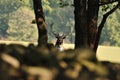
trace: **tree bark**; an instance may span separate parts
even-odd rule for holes
[[[76,48],[87,47],[88,46],[87,41],[87,31],[86,18],[86,0],[74,0],[74,4],[75,10],[74,9],[75,19],[75,50]]]
[[[88,4],[87,13],[87,24],[88,24],[87,28],[88,38],[88,42],[89,48],[93,49],[94,48],[95,40],[96,40],[97,28],[98,15],[99,7],[99,0],[88,0]]]
[[[89,48],[93,49],[94,47],[94,43],[96,38],[97,28],[98,13],[99,9],[99,1],[97,0],[88,0],[88,2],[87,4],[87,0],[74,0],[74,4],[75,10],[74,12],[75,16],[75,49],[78,48],[82,48],[80,47],[85,48]]]
[[[33,0],[33,3],[35,15],[37,25],[38,31],[38,46],[46,45],[47,43],[48,38],[47,35],[46,25],[43,11],[42,4],[41,0]]]

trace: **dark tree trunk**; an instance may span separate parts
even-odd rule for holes
[[[74,9],[75,19],[75,50],[76,48],[87,47],[88,46],[87,41],[87,31],[86,18],[86,0],[74,0],[75,10]]]
[[[97,30],[97,25],[98,13],[99,7],[98,0],[88,0],[88,2],[87,4],[87,0],[74,0],[75,9],[74,14],[75,12],[75,49],[78,48],[82,48],[80,47],[85,48],[83,47],[88,48],[94,49],[92,48],[94,48],[94,44],[96,36]]]
[[[95,53],[97,50],[99,42],[102,29],[103,28],[106,21],[107,17],[115,11],[120,5],[120,0],[118,3],[113,9],[108,12],[103,16],[103,20],[102,20],[100,25],[99,26],[97,25],[98,17],[99,7],[102,5],[107,4],[118,1],[119,0],[113,0],[106,2],[99,2],[99,0],[74,0],[74,4],[75,10],[74,12],[75,16],[75,49],[83,47],[81,48],[89,48],[93,50]]]
[[[41,0],[33,0],[34,9],[36,21],[38,30],[38,46],[46,45],[47,43],[47,38],[48,40],[47,34],[46,25],[45,21],[44,16],[42,5],[42,4]]]
[[[94,48],[96,38],[97,30],[97,24],[98,18],[99,4],[99,0],[88,0],[88,4],[87,13],[87,22],[88,26],[87,27],[88,33],[87,31],[88,35],[88,43],[89,47],[95,51]]]

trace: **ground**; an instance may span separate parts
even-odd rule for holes
[[[120,63],[120,47],[108,46],[103,46],[101,44],[98,48],[97,53],[97,58],[101,61],[108,61],[116,63]],[[12,44],[14,43],[17,44],[15,43],[20,44],[27,46],[31,43],[35,43],[33,44],[37,45],[37,42],[30,42],[16,41],[0,41],[0,43],[11,44],[12,42]],[[67,49],[73,49],[74,47],[74,45],[72,44],[63,44],[64,48]]]

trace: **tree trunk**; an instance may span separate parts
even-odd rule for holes
[[[88,0],[88,4],[87,13],[87,21],[88,27],[87,25],[88,29],[87,27],[88,33],[87,31],[88,35],[88,43],[89,47],[95,51],[94,48],[95,42],[96,40],[97,28],[98,15],[99,7],[99,0]]]
[[[47,34],[46,25],[45,21],[44,16],[42,5],[42,4],[41,0],[33,0],[34,9],[36,21],[38,30],[38,46],[46,45],[47,43],[47,38],[48,40]]]
[[[88,0],[88,4],[87,1],[87,0],[74,0],[75,10],[74,12],[75,16],[75,49],[78,48],[82,48],[80,47],[85,48],[83,47],[88,48],[94,49],[94,45],[96,37],[97,29],[97,25],[98,15],[99,7],[98,0]]]
[[[84,48],[89,48],[93,50],[95,53],[97,50],[99,42],[102,29],[103,28],[106,21],[107,17],[111,14],[120,6],[120,2],[118,2],[118,4],[111,10],[104,15],[100,25],[99,26],[97,25],[98,17],[99,7],[102,5],[107,4],[118,1],[119,0],[114,0],[106,2],[101,2],[99,5],[99,0],[74,0],[74,4],[75,10],[74,12],[75,16],[75,49],[83,47],[82,48],[86,47]]]
[[[88,46],[87,41],[87,31],[86,18],[86,0],[74,0],[74,4],[75,10],[74,9],[75,18],[75,49],[78,48],[87,47]]]

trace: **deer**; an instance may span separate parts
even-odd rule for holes
[[[71,30],[71,33],[67,34],[61,33],[63,34],[57,33],[54,31],[53,30],[53,23],[50,25],[52,34],[54,35],[57,40],[56,41],[55,45],[54,46],[60,51],[64,51],[64,47],[62,46],[64,38],[65,40],[66,38],[66,37],[70,36],[72,34],[73,30]]]

